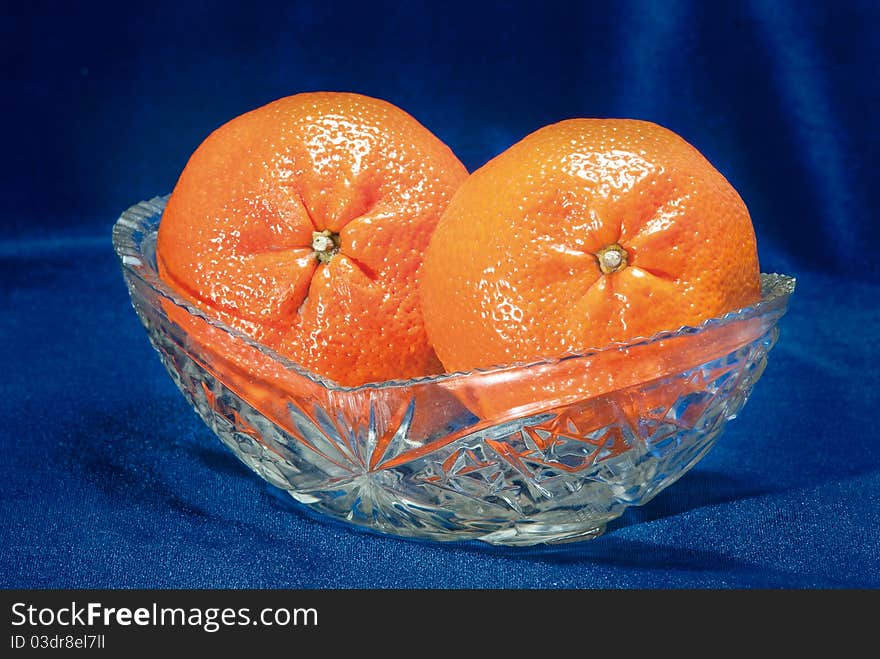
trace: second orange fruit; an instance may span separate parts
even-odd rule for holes
[[[649,122],[619,119],[572,119],[539,129],[470,175],[452,199],[435,230],[426,254],[421,285],[422,308],[428,335],[445,369],[454,371],[521,362],[597,348],[700,322],[758,301],[760,294],[760,276],[754,230],[747,208],[733,187],[697,150],[672,131]]]

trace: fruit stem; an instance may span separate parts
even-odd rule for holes
[[[619,271],[626,267],[628,262],[628,254],[625,249],[618,244],[614,243],[601,249],[596,255],[600,269],[604,274],[608,274]]]
[[[328,230],[322,231],[314,231],[312,237],[312,247],[318,260],[322,263],[328,263],[339,251],[340,241],[339,234],[332,232]]]

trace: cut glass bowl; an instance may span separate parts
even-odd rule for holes
[[[699,325],[555,359],[407,380],[343,387],[312,373],[214,319],[184,301],[158,277],[155,258],[156,235],[167,196],[134,205],[114,225],[113,242],[134,307],[171,378],[204,421],[233,453],[264,479],[321,516],[384,533],[436,541],[479,540],[498,545],[532,545],[596,537],[629,506],[644,504],[687,472],[715,444],[726,423],[741,410],[764,369],[796,282],[780,274],[762,274],[762,299],[757,304]]]

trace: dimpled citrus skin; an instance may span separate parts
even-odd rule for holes
[[[760,297],[760,277],[754,228],[744,202],[725,178],[694,148],[673,132],[650,122],[621,119],[571,119],[539,129],[471,174],[446,209],[427,249],[421,286],[422,307],[429,337],[446,370],[454,371],[534,360],[599,347],[689,325],[755,303]],[[618,252],[609,262],[619,269],[602,272],[599,258],[608,247]]]
[[[168,201],[158,230],[157,257],[160,276],[180,293],[208,313],[316,373],[345,386],[436,373],[441,367],[427,339],[419,308],[417,285],[424,251],[439,215],[468,173],[449,148],[406,112],[387,102],[357,94],[318,91],[286,97],[235,118],[212,133],[191,156]],[[318,249],[334,243],[316,236],[324,232],[339,243],[320,260]]]

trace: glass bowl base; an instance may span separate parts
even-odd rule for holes
[[[511,527],[499,530],[476,539],[493,545],[525,547],[543,544],[554,545],[585,541],[594,539],[602,535],[606,529],[606,525],[591,526],[578,523],[564,524],[526,524],[518,523]]]

